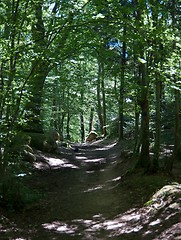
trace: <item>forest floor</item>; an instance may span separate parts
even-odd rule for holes
[[[18,175],[24,184],[40,193],[41,197],[36,204],[31,205],[21,212],[0,210],[0,239],[35,240],[48,239],[52,240],[56,239],[67,240],[71,239],[76,240],[96,240],[117,239],[121,240],[162,239],[181,239],[181,184],[181,167],[177,165],[177,177],[171,177],[163,174],[145,175],[142,170],[133,171],[136,161],[127,156],[129,142],[122,144],[114,140],[99,141],[89,144],[79,144],[75,145],[71,148],[59,147],[57,154],[49,154],[37,151],[37,156],[42,159],[46,160],[48,164],[38,161],[24,177],[23,172]],[[154,193],[158,194],[153,196]]]

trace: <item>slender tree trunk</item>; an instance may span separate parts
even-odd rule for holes
[[[98,107],[97,112],[98,110],[98,116],[100,125],[101,133],[103,130],[103,118],[102,111],[101,96],[101,75],[102,71],[101,64],[102,63],[98,62],[98,77],[97,81],[98,79],[97,84],[97,103]]]
[[[123,135],[124,135],[123,131],[124,127],[124,120],[123,116],[124,108],[124,99],[125,83],[125,76],[126,60],[126,43],[125,41],[123,42],[122,51],[121,68],[121,78],[120,82],[119,99],[119,140],[123,139]],[[126,28],[124,28],[123,33],[124,37],[126,33]]]
[[[80,114],[80,118],[81,132],[81,142],[84,142],[85,140],[85,134],[84,121],[84,114],[82,110]]]
[[[53,99],[52,103],[53,101],[52,112],[51,120],[50,124],[51,128],[58,130],[58,124],[57,119],[58,121],[57,114],[57,106],[56,95],[57,97],[56,92],[54,88],[54,94]]]
[[[64,131],[64,120],[66,115],[64,111],[61,115],[59,113],[59,132],[62,138],[63,141]]]
[[[177,159],[179,151],[180,145],[180,91],[176,90],[175,91],[175,125],[174,136],[175,134],[174,139],[174,152],[173,150],[174,158],[172,159]],[[173,164],[172,162],[172,166],[173,168]],[[172,171],[172,168],[171,169]]]
[[[94,113],[94,109],[92,106],[91,108],[89,120],[89,131],[90,133],[93,129],[93,123]]]
[[[68,111],[67,117],[67,121],[66,130],[67,140],[70,140],[71,139],[70,132],[70,122],[71,116],[70,118],[70,114]]]
[[[57,86],[59,86],[58,83],[57,79],[55,79],[53,83],[52,90],[52,109],[51,124],[50,123],[51,127],[52,127],[58,131],[60,131],[60,116],[61,106],[59,106],[63,103],[60,103],[61,99],[59,89]]]
[[[154,151],[153,166],[153,171],[157,171],[157,170],[159,166],[158,162],[159,160],[160,150],[160,146],[161,128],[161,85],[160,76],[157,76],[157,73],[155,77],[156,81],[156,112],[155,129],[155,136],[154,147]]]
[[[150,139],[149,128],[149,110],[148,91],[149,85],[147,69],[147,61],[144,59],[146,58],[145,53],[145,43],[142,37],[139,38],[139,46],[138,50],[139,51],[135,50],[139,55],[138,62],[139,60],[139,75],[140,93],[140,97],[139,101],[141,110],[141,133],[140,140],[141,150],[138,162],[138,166],[139,166],[143,167],[145,171],[149,171],[150,167],[150,159],[149,148],[150,144],[149,137]],[[137,29],[140,35],[140,37],[143,33],[143,29],[142,28],[144,25],[143,12],[146,7],[146,3],[143,1],[139,1],[135,0],[136,9],[135,14],[137,25]]]
[[[135,99],[135,118],[134,135],[134,139],[135,143],[134,144],[134,154],[137,155],[140,153],[140,148],[141,144],[140,139],[140,113],[141,115],[140,111],[141,111],[139,102],[140,96],[139,97],[140,93],[140,92],[137,88],[135,94],[136,94]],[[138,68],[136,67],[134,67],[134,74],[135,84],[138,86],[140,86],[140,74],[138,72]],[[137,59],[136,55],[134,55],[134,61],[136,64]]]
[[[84,118],[84,112],[81,108],[80,117],[80,128],[81,132],[80,130],[81,134],[81,141],[84,142],[85,138],[85,133]],[[84,98],[84,91],[82,88],[81,93],[81,104],[83,108]]]
[[[3,154],[2,150],[3,152],[3,147],[1,141],[0,144],[0,181],[2,176],[3,177],[4,172],[3,171]]]
[[[66,117],[65,111],[62,107],[62,103],[66,102],[65,101],[65,90],[64,88],[59,92],[58,107],[58,126],[59,132],[62,137],[63,140],[64,130],[64,123],[65,115]]]
[[[150,66],[153,66],[153,70],[154,74],[156,91],[155,96],[156,94],[156,112],[155,125],[154,146],[154,155],[153,159],[152,168],[153,172],[157,172],[159,165],[160,148],[161,136],[161,111],[162,85],[162,81],[161,76],[158,70],[158,64],[161,69],[162,67],[162,62],[163,62],[162,58],[163,50],[163,46],[157,38],[156,38],[151,41],[151,44],[155,52],[151,54],[150,61]],[[151,0],[150,5],[152,13],[153,25],[153,33],[156,37],[157,33],[157,28],[160,23],[159,17],[159,13],[156,6],[154,5],[155,1]]]
[[[134,154],[137,155],[140,151],[140,129],[139,125],[141,124],[139,124],[140,118],[140,112],[139,107],[137,101],[135,103],[135,121],[134,134],[134,138],[135,142],[134,147]]]
[[[123,113],[124,109],[123,111],[124,106],[123,108],[124,102],[124,92],[123,81],[121,81],[120,91],[119,106],[119,140],[122,140],[123,139],[124,131],[123,133],[124,125],[124,121]]]
[[[103,117],[102,116],[103,121],[102,132],[103,136],[106,136],[107,134],[107,130],[106,123],[107,125],[106,112],[106,96],[105,91],[104,76],[104,67],[102,63],[102,67],[101,82],[102,97],[102,101]]]

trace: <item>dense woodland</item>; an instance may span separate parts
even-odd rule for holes
[[[12,140],[17,133],[21,132],[42,134],[51,129],[56,129],[64,139],[74,142],[84,142],[87,135],[92,130],[97,132],[99,136],[111,136],[119,139],[130,138],[134,139],[134,145],[133,154],[139,158],[138,165],[142,167],[147,171],[156,171],[159,166],[158,162],[165,133],[169,133],[169,144],[173,145],[173,154],[165,166],[167,171],[171,172],[174,161],[178,158],[180,149],[180,75],[181,64],[180,60],[181,40],[181,0],[166,1],[157,0],[101,0],[3,0],[0,4],[0,145],[1,152],[0,157],[1,175],[8,173],[8,167],[11,160],[10,151]],[[150,151],[154,152],[150,158]]]

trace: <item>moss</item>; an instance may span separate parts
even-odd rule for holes
[[[151,206],[154,202],[154,200],[152,199],[148,201],[143,205],[146,206]]]

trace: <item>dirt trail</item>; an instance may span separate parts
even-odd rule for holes
[[[46,160],[49,164],[40,162],[36,163],[32,175],[22,178],[25,184],[45,194],[40,204],[21,213],[1,214],[0,239],[56,239],[67,240],[72,239],[76,240],[117,239],[146,239],[153,239],[154,228],[156,224],[150,225],[149,233],[145,236],[146,229],[151,221],[147,220],[147,224],[145,221],[148,211],[144,208],[140,208],[149,198],[153,190],[150,186],[134,188],[132,184],[124,178],[127,171],[133,167],[134,162],[121,157],[121,145],[114,141],[106,143],[99,141],[91,144],[74,145],[70,148],[61,147],[56,154],[46,154],[41,152],[37,152],[40,159]],[[181,217],[177,214],[177,218]],[[161,234],[158,230],[158,235]]]

